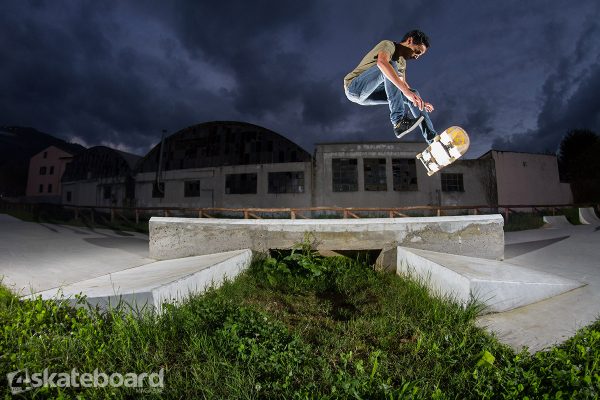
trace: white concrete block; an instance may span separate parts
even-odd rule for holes
[[[311,235],[318,250],[354,250],[387,249],[400,245],[404,246],[493,259],[503,259],[504,243],[503,220],[502,215],[478,215],[476,216],[457,216],[406,218],[325,219],[303,219],[299,220],[283,219],[260,220],[256,219],[217,219],[152,217],[150,221],[150,257],[157,259],[167,259],[247,248],[260,253],[272,249],[288,249],[303,241],[307,233]]]
[[[537,302],[585,285],[583,283],[546,273],[495,260],[489,260],[402,247],[398,247],[397,256],[397,273],[401,275],[408,275],[424,281],[434,293],[452,297],[463,305],[473,298],[483,303],[487,306],[486,312],[501,312]]]
[[[579,214],[580,222],[583,224],[587,224],[600,225],[600,219],[596,214],[593,207],[589,207],[585,208],[579,208]]]
[[[557,216],[543,216],[544,228],[566,228],[574,226],[568,221],[564,215],[561,215]]]
[[[120,271],[95,278],[75,283],[62,287],[44,291],[25,297],[29,298],[41,295],[43,299],[65,298],[75,304],[75,295],[82,294],[86,296],[89,304],[93,306],[98,305],[102,308],[123,302],[135,309],[151,308],[160,312],[161,304],[181,302],[192,294],[203,292],[207,287],[221,285],[225,279],[232,279],[249,267],[252,257],[252,252],[247,249],[235,251],[155,262],[141,266]]]

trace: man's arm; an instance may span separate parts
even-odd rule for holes
[[[423,110],[424,103],[422,99],[417,95],[411,91],[409,85],[401,78],[393,67],[390,63],[390,57],[389,53],[383,51],[379,51],[377,58],[377,66],[385,76],[387,78],[417,107],[421,110]]]
[[[429,103],[424,101],[423,103],[423,107],[426,111],[430,113],[434,111],[434,109],[433,105]],[[404,71],[404,75],[403,79],[401,76],[400,79],[403,80],[408,86],[406,75],[406,71]],[[412,91],[412,89],[408,88]]]

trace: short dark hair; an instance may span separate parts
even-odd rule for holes
[[[428,36],[423,32],[419,30],[413,30],[407,33],[406,33],[401,41],[402,42],[403,42],[409,39],[408,38],[412,37],[413,39],[413,43],[417,45],[421,45],[421,44],[425,45],[426,48],[429,48],[430,44]]]

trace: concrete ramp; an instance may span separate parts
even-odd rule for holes
[[[573,227],[573,224],[572,224],[568,221],[564,215],[559,215],[561,216],[543,216],[544,228],[566,228]]]
[[[454,255],[423,250],[398,247],[397,252],[397,273],[412,276],[425,282],[434,293],[452,297],[462,304],[467,303],[472,297],[487,305],[485,312],[501,312],[534,303],[582,286],[582,283],[550,274],[512,265],[506,262]]]
[[[66,298],[74,305],[76,295],[80,293],[87,296],[87,300],[91,306],[99,306],[104,309],[111,305],[116,305],[123,302],[134,309],[153,309],[159,311],[161,304],[179,302],[187,298],[190,294],[201,293],[208,287],[212,285],[218,286],[226,279],[233,279],[250,265],[252,257],[250,249],[223,253],[156,262],[120,271],[95,278],[71,284],[64,287],[44,291],[25,297],[30,298],[40,295],[45,299]]]
[[[596,214],[593,207],[589,207],[585,208],[579,208],[579,214],[580,222],[583,224],[587,224],[600,225],[600,219]]]
[[[224,219],[152,217],[149,224],[149,253],[151,258],[162,260],[242,249],[263,252],[273,249],[289,249],[305,240],[307,234],[318,250],[353,250],[394,249],[399,245],[409,247],[491,259],[502,259],[504,250],[503,219],[501,215],[478,215],[474,216],[456,216],[409,218],[322,219],[252,219]]]

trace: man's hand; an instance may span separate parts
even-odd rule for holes
[[[415,93],[411,91],[407,92],[409,93],[405,93],[405,95],[409,101],[411,101],[415,107],[419,108],[419,110],[423,110],[425,104],[429,104],[424,102],[420,96]]]
[[[434,111],[434,108],[432,104],[426,102],[425,104],[424,102],[424,107],[427,112],[432,113],[430,112]]]

